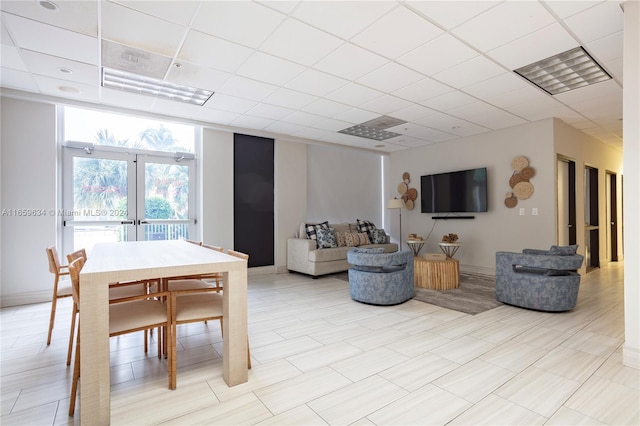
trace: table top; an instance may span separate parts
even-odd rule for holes
[[[227,271],[242,267],[246,261],[230,255],[196,245],[180,240],[163,240],[159,241],[138,241],[96,244],[89,255],[80,275],[109,273],[118,272],[120,280],[133,280],[153,277],[158,278],[175,275],[176,268],[180,270],[181,274],[197,274],[207,272],[217,272],[211,268],[223,271]]]

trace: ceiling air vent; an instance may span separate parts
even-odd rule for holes
[[[397,136],[401,136],[401,134],[384,130],[385,129],[406,123],[406,121],[388,116],[381,116],[369,121],[338,131],[341,133],[364,138],[380,141],[386,140]]]

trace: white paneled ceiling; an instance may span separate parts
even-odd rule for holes
[[[2,47],[0,85],[9,95],[21,92],[142,111],[203,122],[241,132],[314,140],[390,152],[438,143],[556,116],[613,148],[622,148],[622,1],[389,1],[213,1],[123,1],[88,0],[18,1],[2,0]],[[552,96],[520,78],[512,70],[581,45],[612,76],[611,80]],[[104,88],[100,84],[101,67],[110,62],[127,68],[127,61],[143,56],[153,62],[164,80],[216,92],[202,107]],[[384,114],[408,122],[388,129],[401,135],[381,142],[338,133],[342,129],[371,120]]]

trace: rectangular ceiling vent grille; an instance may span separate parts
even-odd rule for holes
[[[582,47],[578,47],[559,54],[520,68],[513,71],[551,95],[554,95],[607,80],[612,78]]]
[[[393,132],[387,131],[385,129],[406,123],[406,121],[388,116],[381,116],[369,121],[338,131],[341,133],[373,140],[380,141],[390,139],[397,136],[401,136],[401,134]]]

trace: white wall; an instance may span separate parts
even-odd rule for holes
[[[309,145],[307,163],[308,182],[307,203],[308,214],[307,221],[323,221],[327,220],[331,223],[354,222],[358,219],[370,220],[380,227],[382,223],[382,200],[381,185],[382,181],[381,162],[381,154],[357,150],[344,147],[320,145]]]
[[[519,251],[524,248],[546,248],[555,243],[555,161],[553,151],[553,120],[545,120],[538,122],[464,138],[451,142],[429,145],[420,148],[392,153],[390,159],[390,174],[386,178],[386,186],[390,194],[398,196],[397,187],[402,180],[403,173],[408,171],[411,180],[409,186],[418,189],[418,198],[412,211],[403,209],[402,216],[403,242],[410,232],[426,237],[432,232],[421,253],[440,253],[438,244],[444,234],[455,233],[459,236],[462,246],[456,255],[465,271],[493,274],[495,270],[495,251]],[[446,220],[432,220],[433,214],[423,214],[420,210],[420,176],[429,174],[469,169],[487,166],[488,182],[488,212],[471,214],[476,219]],[[515,156],[526,156],[537,174],[531,179],[535,192],[528,200],[519,200],[516,208],[507,208],[504,204],[505,194],[510,191],[509,180],[513,173],[511,162]],[[538,216],[532,216],[532,208],[538,208]],[[525,215],[519,215],[520,208],[525,208]]]
[[[2,297],[2,306],[50,300],[53,280],[53,276],[48,270],[46,247],[56,244],[56,217],[48,212],[56,209],[56,186],[57,154],[55,136],[55,105],[3,98],[1,100],[1,180],[2,186],[0,208],[9,212],[14,209],[46,209],[46,214],[38,216],[15,216],[8,213],[1,218],[1,244],[2,268],[0,282]]]

